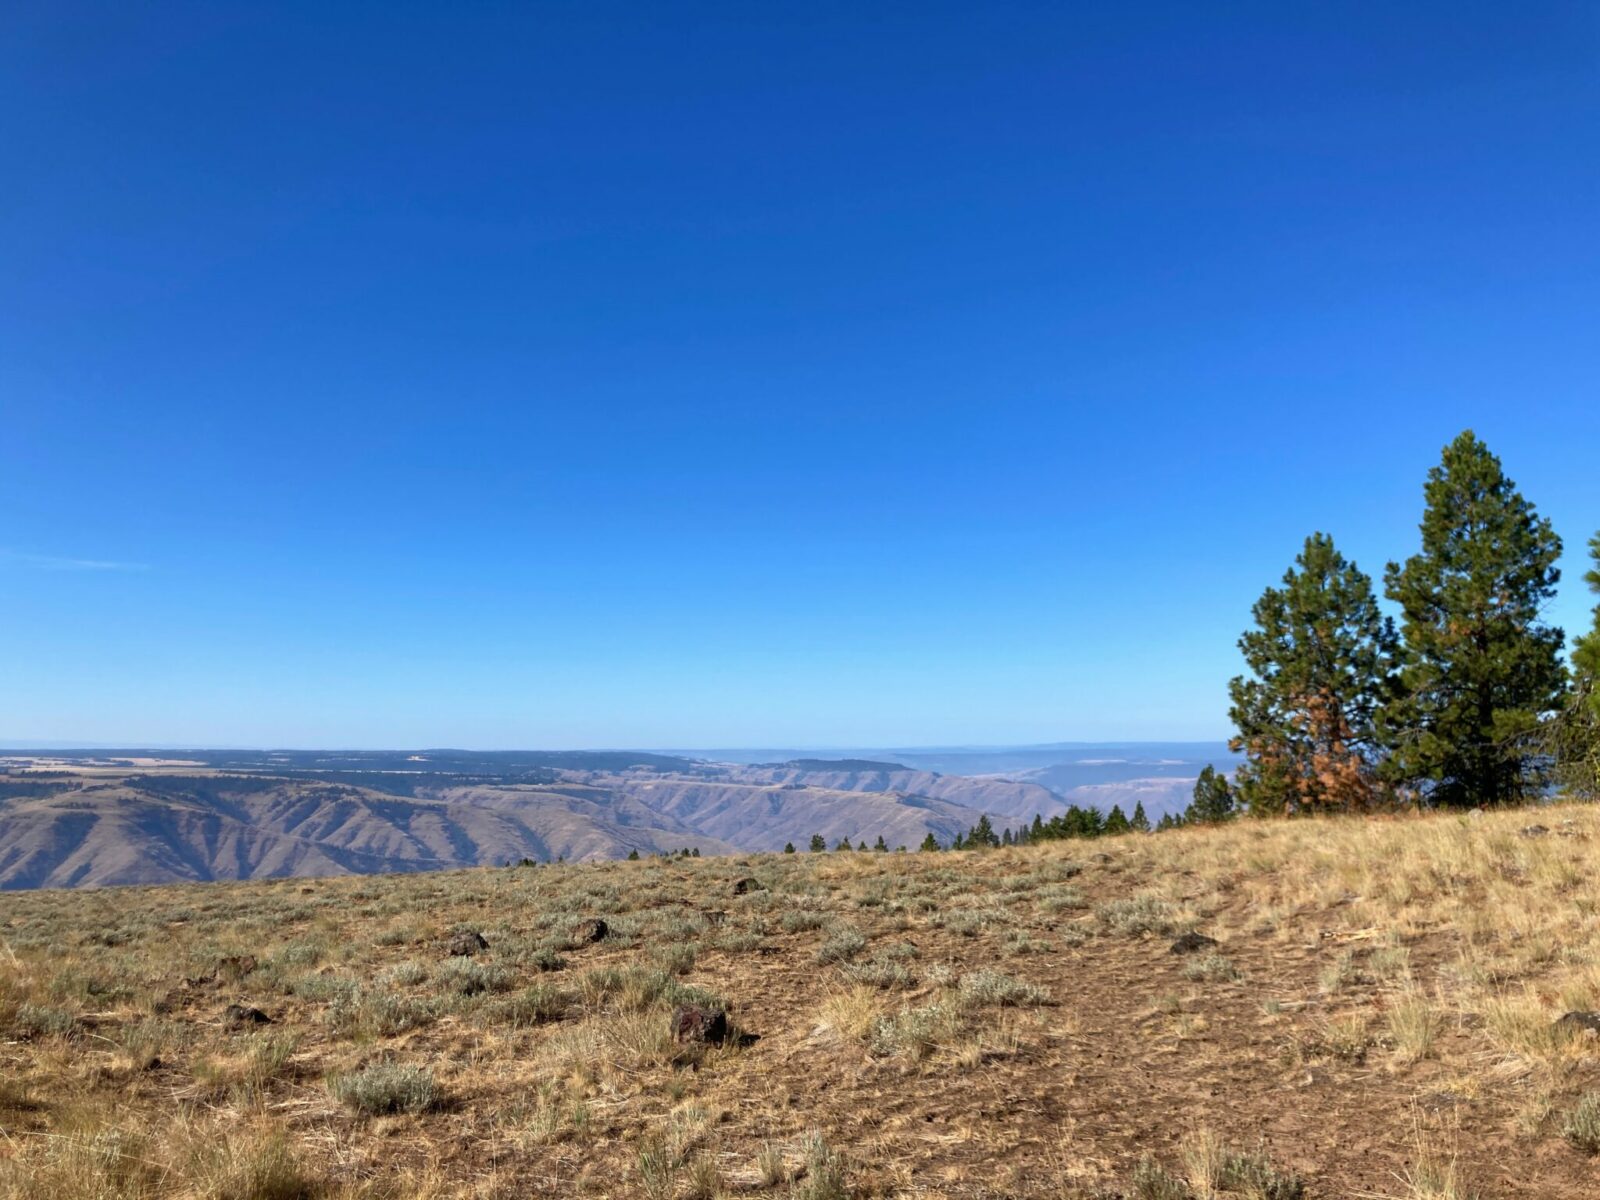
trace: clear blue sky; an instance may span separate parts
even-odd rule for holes
[[[83,4],[8,5],[0,66],[0,737],[315,746],[850,745],[1222,736],[1235,643],[1253,600],[1319,528],[1372,572],[1414,548],[1424,471],[1461,427],[1476,428],[1569,544],[1558,622],[1586,619],[1580,550],[1600,523],[1600,27],[1592,4],[1248,4]]]

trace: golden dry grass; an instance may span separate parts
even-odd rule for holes
[[[1528,814],[1276,823],[962,854],[801,854],[87,892],[12,893],[0,898],[0,1197],[202,1198],[611,1196],[709,1200],[716,1196],[1138,1197],[1161,1200],[1222,1196],[1311,1197],[1581,1197],[1600,1190],[1585,1138],[1600,1081],[1600,1042],[1554,1026],[1564,1011],[1600,1008],[1600,812],[1576,807],[1540,811],[1548,834],[1524,837]],[[668,1013],[683,999],[725,1001],[740,1038],[700,1050],[673,1044]],[[459,927],[481,930],[490,948],[470,959],[447,959],[442,942]],[[1189,958],[1167,953],[1172,934],[1191,928],[1218,939],[1213,952]],[[264,1009],[272,1025],[229,1030],[221,1018],[230,1002]],[[596,945],[578,944],[573,927],[598,915],[614,932]],[[218,963],[249,954],[256,969]],[[765,887],[735,895],[745,876]]]

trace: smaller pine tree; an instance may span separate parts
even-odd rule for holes
[[[1183,815],[1183,822],[1205,824],[1222,822],[1232,818],[1236,811],[1236,798],[1227,778],[1208,765],[1200,773],[1193,792],[1193,799]]]
[[[1108,835],[1122,834],[1128,832],[1130,828],[1130,821],[1119,805],[1113,805],[1106,819],[1104,826],[1104,833]]]
[[[919,851],[924,852],[937,852],[941,850],[941,846],[931,831],[926,834],[919,847]]]
[[[842,837],[836,844],[834,848],[835,852],[843,852],[853,850],[853,846],[848,837]]]
[[[813,834],[810,840],[809,849],[810,853],[816,853],[825,852],[827,848],[824,838],[819,834]]]
[[[1141,801],[1137,801],[1129,822],[1132,829],[1139,832],[1150,832],[1151,824]]]
[[[874,852],[887,852],[889,849],[881,833],[877,838],[873,848]]]
[[[796,848],[792,842],[786,842],[783,851],[786,854],[792,854],[796,853]]]
[[[627,857],[629,861],[640,861],[640,855],[636,848],[630,851]]]

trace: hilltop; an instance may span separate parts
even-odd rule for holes
[[[213,885],[12,894],[0,911],[0,1197],[593,1197],[842,1196],[1200,1198],[1214,1196],[1574,1199],[1594,1195],[1600,1132],[1600,1051],[1581,1014],[1600,1009],[1595,880],[1600,816],[1587,807],[1470,816],[1249,823],[982,852],[745,855]],[[672,1014],[687,1003],[728,1014],[721,1043],[674,1042]]]

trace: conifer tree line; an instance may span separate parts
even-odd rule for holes
[[[1238,641],[1248,671],[1230,681],[1231,749],[1245,757],[1232,780],[1208,765],[1202,772],[1184,814],[1163,816],[1155,829],[1253,816],[1369,812],[1402,807],[1465,808],[1524,804],[1560,792],[1600,800],[1600,605],[1564,663],[1565,633],[1543,619],[1560,578],[1561,539],[1506,474],[1498,457],[1469,429],[1452,441],[1426,477],[1419,550],[1383,570],[1383,596],[1397,608],[1398,620],[1383,613],[1374,581],[1341,553],[1326,532],[1310,535],[1279,586],[1267,588],[1252,609],[1253,624]],[[950,847],[958,849],[1151,829],[1141,804],[1132,816],[1078,808],[997,838],[987,817]],[[1586,584],[1600,595],[1600,538],[1591,537]],[[931,834],[921,849],[941,849]]]
[[[1232,748],[1246,756],[1231,785],[1213,772],[1196,784],[1195,820],[1223,820],[1236,811],[1265,815],[1369,811],[1400,806],[1467,808],[1521,804],[1546,796],[1555,785],[1585,796],[1597,795],[1600,716],[1595,680],[1600,668],[1600,606],[1593,628],[1577,640],[1570,668],[1562,659],[1564,632],[1544,621],[1544,609],[1555,593],[1562,540],[1507,475],[1498,459],[1470,429],[1450,443],[1426,479],[1419,551],[1383,571],[1384,596],[1398,608],[1398,624],[1380,611],[1372,580],[1339,552],[1329,534],[1313,533],[1278,587],[1269,587],[1253,607],[1254,624],[1238,642],[1249,672],[1231,681]],[[1591,588],[1600,592],[1600,534],[1589,543],[1597,567],[1586,575]]]

